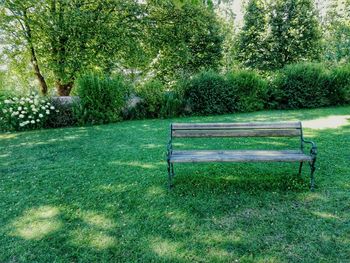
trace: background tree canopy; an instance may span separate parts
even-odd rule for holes
[[[229,71],[235,67],[265,70],[279,69],[288,64],[303,61],[326,61],[338,63],[348,62],[350,57],[350,0],[342,1],[331,0],[323,1],[323,9],[312,0],[248,0],[242,7],[244,14],[243,22],[235,20],[235,10],[228,11],[232,6],[237,7],[237,0],[216,1],[212,0],[149,0],[145,1],[131,0],[98,0],[94,1],[50,0],[0,0],[0,28],[1,88],[19,89],[29,86],[38,86],[43,94],[69,95],[77,78],[86,71],[95,71],[109,75],[116,73],[122,73],[134,81],[156,78],[166,85],[184,77],[189,77],[203,69],[209,69]]]

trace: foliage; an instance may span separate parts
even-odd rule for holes
[[[266,81],[261,78],[257,73],[253,71],[243,70],[238,70],[226,75],[229,89],[234,91],[235,96],[235,111],[243,112],[247,112],[261,110],[264,106],[264,102],[266,97],[267,85]]]
[[[174,262],[341,262],[349,262],[350,248],[348,240],[350,229],[349,196],[350,168],[349,163],[350,135],[350,122],[346,118],[350,111],[348,106],[343,107],[306,110],[270,111],[219,116],[182,118],[174,120],[143,120],[91,127],[43,130],[13,134],[0,134],[1,181],[0,188],[0,262]],[[309,192],[309,166],[304,164],[303,175],[298,177],[298,165],[294,163],[175,164],[175,187],[170,194],[167,190],[165,147],[171,122],[235,122],[278,121],[288,121],[303,120],[305,136],[317,142],[320,151],[316,165],[316,192]],[[249,146],[253,149],[288,149],[296,146],[296,141],[282,138],[204,139],[196,139],[189,141],[201,149],[243,149]],[[312,123],[320,124],[319,119],[326,129],[314,129]],[[328,122],[330,118],[337,123]]]
[[[236,108],[236,95],[234,94],[234,90],[230,89],[226,80],[223,76],[216,72],[212,71],[204,71],[194,76],[192,79],[191,79],[184,83],[184,98],[186,105],[185,109],[188,113],[204,115],[217,114],[221,114],[230,112],[234,112]]]
[[[237,112],[245,112],[263,109],[265,96],[267,88],[267,84],[256,72],[242,70],[238,70],[224,75],[211,71],[202,72],[195,76],[190,80],[184,83],[184,99],[188,113],[199,114],[219,114]]]
[[[271,68],[281,68],[288,64],[307,60],[311,60],[319,58],[320,50],[320,42],[321,36],[319,24],[316,11],[312,0],[276,0],[272,6],[271,15],[269,23],[271,30],[268,40],[271,49],[268,55],[267,60]]]
[[[246,8],[246,12],[244,18],[244,25],[239,35],[237,42],[236,58],[246,67],[262,69],[276,69],[283,68],[285,65],[302,61],[318,59],[320,52],[320,44],[321,36],[319,24],[316,11],[312,0],[278,0],[274,1],[269,6],[268,1],[260,0],[250,0]]]
[[[118,75],[113,77],[108,77],[101,74],[93,73],[88,73],[81,76],[77,79],[77,93],[80,98],[80,103],[76,110],[80,123],[95,124],[107,123],[119,121],[121,118],[121,112],[124,106],[125,106],[126,98],[130,90],[129,84],[124,81],[123,77]]]
[[[244,66],[252,68],[266,68],[265,62],[266,58],[265,57],[268,50],[266,38],[267,22],[266,12],[267,12],[264,1],[262,0],[250,0],[247,5],[245,12],[244,19],[244,25],[238,36],[237,43],[236,54],[237,60],[241,62]]]
[[[173,117],[181,115],[183,107],[183,103],[182,94],[179,89],[179,85],[171,89],[166,89],[164,85],[158,80],[150,80],[142,84],[137,87],[134,94],[130,98],[127,107],[123,110],[124,119],[133,119],[156,118],[164,118]]]
[[[46,99],[41,98],[33,92],[33,93],[26,97],[19,98],[15,97],[2,101],[0,107],[1,112],[0,121],[0,130],[14,131],[36,129],[44,127],[49,115],[56,111],[54,106]]]
[[[150,52],[154,55],[154,60],[151,64],[148,71],[154,72],[157,78],[167,83],[184,76],[189,76],[201,70],[210,68],[215,69],[219,67],[222,55],[222,47],[223,37],[220,31],[220,25],[212,9],[203,5],[199,5],[184,3],[179,9],[171,0],[161,1],[152,0],[148,1],[149,19],[154,22],[147,29],[149,37],[148,43]]]
[[[325,59],[334,62],[340,62],[344,63],[349,62],[350,58],[350,0],[342,1],[332,0],[327,13],[326,18],[324,22],[323,28],[325,32],[324,37],[324,45],[325,53],[324,51]]]
[[[155,80],[151,80],[138,87],[136,91],[136,95],[141,98],[141,102],[137,106],[137,110],[140,114],[139,118],[156,118],[160,116],[160,111],[162,106],[164,102],[164,88],[163,84],[159,81]]]
[[[330,105],[339,105],[350,104],[350,64],[346,64],[348,65],[343,65],[336,67],[332,67],[329,74],[329,80],[327,86],[327,90],[328,92],[327,97],[329,100]]]
[[[277,93],[279,108],[288,109],[309,108],[313,108],[326,106],[330,103],[327,90],[328,78],[326,69],[323,64],[309,63],[301,63],[299,64],[294,64],[286,66],[280,73],[276,79]]]
[[[181,91],[175,88],[176,89],[165,91],[164,96],[164,101],[161,109],[160,116],[164,118],[178,117],[184,114],[183,95]]]
[[[9,55],[17,55],[23,58],[29,55],[34,72],[41,86],[42,93],[46,94],[48,90],[46,75],[52,75],[58,90],[58,95],[69,95],[70,91],[77,76],[83,71],[97,67],[109,72],[117,67],[116,62],[120,58],[119,62],[126,62],[134,50],[142,50],[139,46],[139,41],[140,34],[138,17],[142,15],[142,6],[133,0],[87,1],[71,1],[67,0],[57,1],[46,0],[42,1],[19,0],[4,1],[0,7],[0,24],[1,34],[5,42],[5,49]]]

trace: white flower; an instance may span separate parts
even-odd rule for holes
[[[29,100],[29,103],[33,103],[33,100]]]
[[[16,97],[14,97],[13,100],[16,101],[19,99]]]
[[[31,100],[27,97],[26,99],[25,97],[25,101],[27,101],[27,102]]]
[[[25,114],[27,112],[25,111],[21,111],[22,114]]]
[[[47,105],[44,107],[47,109],[50,107]]]
[[[43,118],[43,114],[39,114],[39,118]]]
[[[53,110],[56,108],[54,106],[50,106],[50,109]]]
[[[21,105],[25,104],[25,103],[22,99],[20,102]]]
[[[31,115],[27,117],[30,119],[32,119],[34,117]]]
[[[9,112],[12,112],[13,110],[13,108],[11,106],[9,109]]]
[[[35,124],[35,121],[33,120],[30,121],[32,122],[30,123]]]
[[[45,103],[45,100],[41,100],[41,103]]]
[[[36,113],[38,110],[36,108],[32,108],[32,111]]]
[[[43,106],[40,108],[43,110],[47,109]]]
[[[7,110],[5,109],[3,109],[3,113],[7,113]]]
[[[37,119],[36,122],[40,122],[40,119]]]
[[[25,125],[27,124],[23,122],[23,123],[18,124],[20,125],[20,127],[26,126]]]
[[[22,109],[22,107],[20,105],[18,108],[18,111],[21,111]]]
[[[39,97],[39,95],[35,95],[35,99],[38,99]]]
[[[17,115],[20,113],[17,111],[12,114]]]
[[[24,118],[24,116],[25,115],[21,114],[20,113],[19,118]]]
[[[58,110],[54,111],[57,113],[60,111]]]
[[[50,113],[50,111],[48,110],[46,110],[46,114],[49,115]]]
[[[4,102],[5,104],[9,104],[13,102],[10,100],[5,100]]]

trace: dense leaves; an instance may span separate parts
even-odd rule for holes
[[[149,1],[148,9],[149,19],[153,22],[147,29],[151,37],[149,41],[151,45],[150,49],[152,50],[156,58],[149,69],[157,76],[164,81],[168,82],[174,79],[179,79],[180,76],[193,74],[203,69],[218,69],[222,54],[222,45],[223,37],[220,31],[220,25],[212,9],[202,5],[184,4],[180,9],[170,1]]]
[[[244,66],[248,67],[265,68],[266,66],[265,58],[267,50],[266,33],[267,22],[266,9],[262,0],[250,0],[247,5],[246,12],[244,18],[244,25],[238,38],[237,45],[237,58]]]
[[[312,0],[290,0],[286,1],[278,0],[273,1],[269,6],[266,1],[258,0],[249,1],[244,19],[244,26],[239,36],[237,50],[237,57],[240,62],[247,67],[263,69],[276,69],[283,68],[285,65],[297,62],[316,59],[320,56],[320,43],[321,35],[316,11]]]
[[[121,119],[122,110],[125,106],[127,97],[130,90],[129,86],[120,75],[109,78],[102,75],[91,73],[87,73],[77,79],[77,90],[80,97],[80,102],[77,106],[76,110],[81,123],[96,124],[115,122]]]

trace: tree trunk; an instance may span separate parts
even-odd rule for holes
[[[48,87],[46,82],[43,76],[40,71],[37,60],[35,54],[34,50],[35,49],[31,48],[31,62],[34,69],[34,72],[38,80],[40,87],[41,92],[43,95],[47,95],[48,91]]]
[[[44,77],[43,76],[40,71],[37,58],[36,55],[35,49],[33,44],[32,33],[31,28],[29,24],[29,20],[27,16],[27,10],[23,10],[23,17],[24,27],[26,38],[28,42],[31,58],[31,63],[33,67],[34,71],[39,83],[41,92],[43,95],[47,95],[48,91],[48,87]]]
[[[69,96],[73,85],[73,82],[70,82],[66,84],[62,84],[62,83],[58,81],[56,82],[57,92],[59,96]]]

